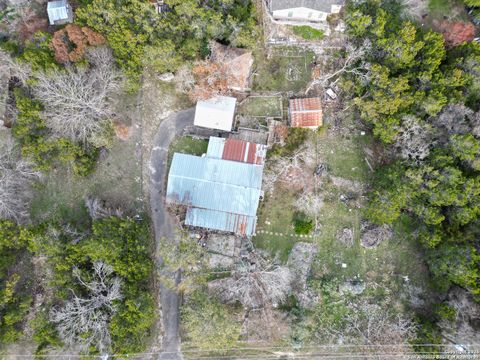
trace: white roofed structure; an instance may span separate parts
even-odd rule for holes
[[[73,18],[73,13],[71,8],[69,4],[66,0],[59,0],[57,1],[49,1],[47,7],[47,11],[50,25],[58,25],[67,23],[72,22]]]
[[[225,131],[230,131],[232,130],[236,104],[236,98],[223,96],[219,96],[205,101],[202,100],[197,102],[194,120],[194,125],[197,126]]]

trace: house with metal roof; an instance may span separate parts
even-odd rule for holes
[[[302,128],[316,129],[323,125],[323,114],[321,100],[318,96],[313,98],[305,98],[289,99],[289,113],[290,123],[291,127]]]
[[[335,14],[340,12],[345,2],[344,0],[267,0],[268,8],[273,18],[277,20],[291,21],[294,22],[309,22],[313,23],[318,22],[326,22],[328,15]]]
[[[71,7],[66,0],[59,0],[57,1],[49,1],[47,5],[47,11],[50,25],[59,25],[72,22],[73,20],[73,12]]]
[[[194,125],[197,126],[225,131],[231,131],[233,126],[234,117],[236,105],[236,98],[223,96],[219,96],[211,99],[198,101],[196,107],[194,121]]]
[[[236,233],[243,236],[251,236],[255,233],[256,221],[256,214],[262,192],[263,160],[266,154],[263,150],[263,144],[257,149],[255,144],[236,140],[232,142],[223,139],[211,137],[207,154],[201,157],[185,154],[175,153],[170,167],[169,174],[166,199],[167,203],[187,206],[185,225]]]

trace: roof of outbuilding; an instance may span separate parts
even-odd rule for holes
[[[267,148],[266,145],[258,144],[237,139],[227,139],[215,137],[210,137],[209,143],[206,156],[227,160],[242,162],[253,164],[263,165],[266,155]]]
[[[343,5],[345,0],[270,0],[270,11],[282,10],[294,8],[298,8],[302,7],[311,9],[331,13],[331,5]]]
[[[49,1],[47,5],[47,9],[51,9],[58,8],[66,7],[68,4],[66,0],[59,0],[57,1]]]
[[[291,99],[289,101],[289,108],[291,124],[292,127],[317,127],[323,125],[323,115],[321,102],[321,98],[315,97],[317,98]]]
[[[209,128],[227,131],[231,131],[233,122],[236,104],[236,98],[223,96],[219,96],[212,99],[198,101],[196,107],[194,121],[194,125]]]

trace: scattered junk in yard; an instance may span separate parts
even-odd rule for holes
[[[340,285],[339,290],[340,294],[346,294],[359,295],[363,293],[366,287],[364,282],[360,281],[361,280],[353,279],[355,280],[350,280]]]
[[[160,74],[158,77],[159,80],[165,82],[171,82],[175,79],[175,75],[172,73],[162,73],[164,74]]]
[[[323,125],[323,114],[321,100],[318,96],[313,98],[298,98],[289,100],[289,113],[290,123],[291,127],[298,128],[306,128],[314,130]]]
[[[49,1],[47,5],[47,11],[50,25],[62,25],[67,23],[71,23],[73,20],[73,12],[71,7],[69,3],[65,0],[59,0],[57,1]]]
[[[114,122],[113,125],[115,133],[116,137],[122,140],[128,140],[131,134],[131,127],[119,122]]]
[[[344,228],[344,229],[338,231],[336,235],[337,240],[341,243],[348,247],[349,247],[353,246],[354,242],[354,233],[353,229],[348,228]]]
[[[202,157],[185,154],[175,153],[171,165],[168,180],[166,201],[170,204],[186,206],[185,225],[229,232],[244,236],[251,237],[255,232],[257,218],[256,214],[260,199],[263,195],[261,188],[262,182],[264,161],[266,156],[266,145],[257,144],[235,139],[225,139],[211,136],[206,154]]]
[[[229,132],[232,130],[236,105],[236,98],[223,96],[219,96],[208,100],[201,100],[197,102],[194,120],[194,125],[197,126],[211,129],[215,129]]]
[[[361,245],[366,248],[374,248],[378,246],[381,242],[392,239],[393,233],[392,229],[387,225],[378,226],[364,222],[361,227],[361,233],[362,231],[361,240]]]
[[[337,94],[330,88],[329,87],[326,91],[326,94],[333,100],[337,99]]]
[[[315,169],[315,172],[314,172],[316,176],[320,177],[326,173],[327,171],[327,165],[323,163],[320,164],[319,163]]]

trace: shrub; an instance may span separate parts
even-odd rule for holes
[[[304,26],[294,26],[293,29],[294,34],[301,37],[306,40],[319,40],[324,39],[325,35],[324,31],[310,27],[311,26],[302,25]]]
[[[296,234],[308,235],[313,229],[314,225],[312,219],[308,218],[305,214],[301,213],[296,213],[293,220],[294,226],[294,230]]]

